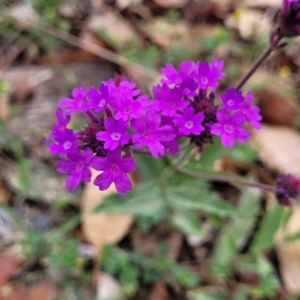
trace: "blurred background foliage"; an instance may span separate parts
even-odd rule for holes
[[[300,81],[298,74],[299,56],[299,39],[290,40],[287,46],[272,56],[246,86],[254,92],[264,118],[264,128],[252,138],[252,143],[227,149],[217,140],[201,152],[194,148],[187,148],[175,158],[156,159],[140,156],[136,158],[139,168],[131,177],[136,186],[133,191],[123,196],[115,194],[113,189],[106,195],[90,185],[82,185],[78,191],[71,193],[64,189],[64,177],[55,172],[56,158],[50,156],[45,146],[45,140],[54,122],[54,112],[60,98],[69,94],[77,84],[96,85],[118,73],[123,74],[135,81],[145,91],[151,92],[151,87],[159,78],[159,69],[167,63],[178,65],[182,60],[210,60],[216,56],[226,61],[226,78],[222,82],[220,91],[232,86],[249,68],[267,45],[269,33],[282,1],[180,0],[122,0],[110,1],[15,0],[0,2],[0,47],[1,51],[0,116],[0,299],[96,299],[100,300],[134,299],[164,300],[173,299],[204,300],[235,299],[300,299],[300,267],[299,248],[300,230],[298,206],[288,209],[280,207],[273,195],[256,190],[243,188],[233,183],[236,175],[271,185],[279,171],[291,171],[300,174],[298,100]],[[233,179],[231,184],[191,177],[175,170],[174,166],[211,175],[222,173]],[[84,121],[79,116],[72,126],[79,127]]]

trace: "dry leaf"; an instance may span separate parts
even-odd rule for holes
[[[264,8],[271,7],[277,8],[277,9],[281,7],[282,5],[282,0],[243,0],[243,4],[248,7]]]
[[[119,48],[129,44],[134,41],[135,42],[139,41],[137,36],[134,30],[129,22],[120,15],[113,12],[107,12],[102,15],[93,15],[87,24],[86,29],[91,31],[95,33],[104,40],[108,44],[115,48]]]
[[[124,237],[128,231],[132,223],[133,219],[132,215],[124,214],[117,214],[93,213],[94,209],[101,204],[106,196],[116,192],[115,188],[112,184],[109,189],[105,191],[101,191],[92,183],[98,174],[96,171],[92,170],[93,176],[91,183],[87,184],[82,198],[82,205],[83,217],[82,221],[83,231],[86,239],[100,251],[103,245],[108,244],[112,244],[116,243]]]
[[[274,87],[267,87],[260,90],[257,94],[259,100],[259,104],[263,118],[264,122],[270,123],[275,125],[279,125],[292,127],[295,123],[297,119],[299,109],[296,102],[293,98],[287,96]]]
[[[116,3],[117,7],[122,10],[130,6],[133,6],[139,4],[143,2],[143,0],[117,0]]]
[[[97,293],[98,298],[104,300],[115,299],[121,292],[121,287],[118,281],[110,275],[102,272],[98,280]]]
[[[292,129],[285,127],[268,126],[264,125],[262,129],[254,133],[254,138],[260,147],[260,155],[265,164],[274,169],[285,172],[292,172],[299,175],[300,173],[300,137],[299,133]],[[279,260],[281,274],[285,287],[290,294],[296,294],[300,292],[300,287],[299,283],[300,277],[300,241],[288,242],[282,242],[284,236],[292,234],[300,231],[300,209],[299,205],[295,205],[293,209],[293,214],[286,226],[278,232],[276,236],[278,240],[276,247]]]
[[[155,3],[162,7],[173,8],[181,8],[185,6],[189,3],[189,0],[153,0]]]
[[[190,26],[184,20],[176,21],[176,23],[168,21],[164,18],[158,18],[160,17],[151,20],[153,21],[144,23],[140,26],[155,43],[166,49],[172,46],[173,47],[185,45],[190,45],[188,44],[190,33]]]
[[[232,29],[236,29],[239,33],[242,38],[247,39],[253,39],[263,37],[271,31],[273,25],[270,19],[269,19],[261,12],[257,10],[251,9],[241,9],[232,14],[228,17],[225,22],[226,26]]]

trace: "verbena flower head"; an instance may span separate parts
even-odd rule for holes
[[[205,145],[213,142],[216,136],[220,136],[222,144],[231,148],[235,142],[247,143],[250,133],[244,127],[247,123],[259,130],[261,118],[258,107],[253,105],[254,99],[253,95],[249,92],[245,94],[232,88],[228,89],[221,94],[220,99],[216,99],[217,89],[220,80],[226,75],[222,72],[225,63],[217,58],[210,62],[200,62],[183,61],[177,70],[171,63],[161,70],[164,76],[153,89],[153,99],[136,88],[136,84],[122,76],[100,83],[99,88],[93,87],[86,89],[83,85],[73,90],[71,98],[62,98],[56,113],[57,120],[47,140],[47,144],[52,154],[57,154],[65,159],[59,160],[57,168],[59,172],[69,174],[66,187],[73,190],[82,182],[90,182],[91,174],[89,167],[101,172],[93,183],[103,191],[114,183],[118,192],[122,194],[133,188],[127,175],[137,167],[132,154],[137,153],[147,153],[157,158],[166,154],[174,155],[180,152],[180,139],[186,138],[202,150]],[[71,119],[73,114],[80,112],[85,114],[88,119],[86,125],[80,130],[74,131],[71,127]]]
[[[284,206],[291,206],[291,198],[297,198],[300,194],[300,178],[297,177],[291,174],[284,174],[280,176],[279,176],[276,181],[276,195],[280,204]]]

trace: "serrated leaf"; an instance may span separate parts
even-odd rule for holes
[[[192,212],[176,212],[172,217],[172,221],[173,225],[183,232],[189,235],[201,236],[203,232],[202,231],[202,225],[201,223],[198,215]]]
[[[257,233],[251,246],[251,250],[255,252],[261,252],[267,249],[273,245],[274,241],[274,236],[281,224],[282,217],[284,213],[284,209],[281,205],[276,204],[271,210],[267,212]]]
[[[205,147],[201,155],[200,159],[191,158],[188,163],[185,167],[194,170],[198,170],[204,172],[213,172],[214,163],[223,156],[225,155],[233,159],[239,160],[250,161],[254,160],[258,155],[256,151],[248,144],[244,144],[236,143],[234,147],[230,148],[224,147],[221,143],[218,138],[213,144],[210,144]]]
[[[138,166],[139,171],[142,176],[145,180],[153,180],[157,179],[167,165],[165,161],[162,159],[156,159],[152,157],[150,157],[139,155],[135,155],[135,160]]]
[[[236,210],[236,217],[229,221],[220,233],[219,238],[216,244],[214,254],[214,261],[216,265],[229,265],[237,253],[239,249],[243,244],[247,238],[251,229],[252,229],[255,219],[259,211],[259,198],[255,195],[249,190],[245,190],[239,202],[238,206]]]
[[[235,211],[234,207],[230,204],[224,201],[211,191],[207,191],[206,189],[201,190],[196,187],[184,186],[178,186],[176,187],[171,187],[169,195],[170,200],[170,204],[176,209],[195,210],[203,210],[209,213],[215,214],[219,216],[235,216]]]
[[[162,212],[166,207],[162,197],[158,186],[155,182],[151,181],[137,186],[130,192],[129,192],[124,196],[118,194],[114,194],[106,197],[104,203],[95,209],[96,213],[102,212],[131,214],[138,216],[151,216],[158,213]]]

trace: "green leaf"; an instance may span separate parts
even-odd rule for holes
[[[300,231],[299,231],[295,233],[287,236],[285,237],[285,241],[296,241],[300,239]]]
[[[183,232],[189,235],[193,235],[200,236],[203,234],[202,227],[199,217],[196,213],[192,212],[184,212],[180,211],[182,212],[177,212],[172,216],[172,220],[173,225]]]
[[[229,149],[225,147],[221,144],[220,139],[216,139],[214,143],[207,145],[202,153],[200,158],[198,159],[194,157],[190,158],[189,162],[185,167],[189,169],[196,170],[204,172],[212,172],[215,162],[225,155],[233,159],[239,160],[250,161],[254,160],[257,156],[257,152],[248,144],[243,144],[237,143],[234,147]]]
[[[274,241],[273,240],[275,234],[279,228],[281,224],[281,221],[284,213],[284,209],[281,205],[276,204],[271,210],[267,212],[257,233],[251,246],[251,250],[255,252],[261,252],[267,249],[272,246]]]
[[[139,172],[145,180],[153,180],[157,179],[167,165],[165,161],[162,159],[156,159],[152,157],[144,156],[140,155],[136,155],[134,158],[138,166]]]
[[[203,210],[209,213],[215,214],[219,216],[231,216],[235,215],[235,211],[234,207],[230,204],[224,201],[211,191],[208,190],[202,186],[202,189],[197,187],[198,186],[180,185],[182,186],[170,187],[169,198],[170,198],[169,203],[176,209],[183,210],[181,209],[190,210]]]
[[[164,212],[166,208],[165,204],[164,199],[160,194],[160,190],[156,183],[152,181],[137,186],[130,192],[129,192],[124,196],[117,194],[111,195],[105,198],[104,203],[95,209],[95,213],[103,212],[118,213],[131,214],[139,216],[150,216]]]
[[[236,255],[239,249],[244,243],[247,238],[249,233],[253,226],[256,217],[259,211],[259,200],[257,196],[252,193],[250,189],[244,190],[244,192],[239,202],[238,206],[236,210],[236,216],[229,222],[226,225],[223,229],[216,244],[214,253],[213,257],[215,265],[226,266],[227,264],[228,268],[232,260]]]

